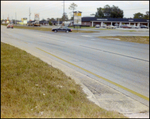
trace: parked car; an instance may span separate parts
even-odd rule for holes
[[[105,28],[106,28],[106,25],[105,24],[100,27]]]
[[[119,27],[124,28],[133,28],[129,25],[122,25]]]
[[[119,24],[115,24],[113,25],[117,28],[119,28]]]
[[[63,27],[61,26],[57,28],[53,28],[52,31],[56,32],[54,33],[60,32],[64,32],[69,33],[67,32],[72,32],[72,29],[69,28],[64,26]]]
[[[130,25],[132,29],[133,28],[138,29],[139,27],[134,25]]]
[[[145,25],[141,25],[140,28],[147,28],[147,29],[149,28]]]
[[[106,26],[107,29],[116,29],[116,26],[108,25],[110,26]]]
[[[12,28],[13,30],[13,24],[9,24],[8,23],[7,28]]]
[[[96,27],[94,28],[100,28],[100,25],[98,24],[94,26]]]

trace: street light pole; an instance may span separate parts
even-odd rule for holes
[[[15,13],[15,25],[16,23],[16,11]]]
[[[64,0],[63,5],[63,21],[65,21],[65,0]]]

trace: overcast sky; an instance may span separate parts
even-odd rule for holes
[[[25,17],[25,18],[29,19],[29,9],[30,7],[31,15],[31,20],[34,20],[34,14],[39,12],[40,20],[50,18],[61,18],[63,13],[63,1],[1,1],[1,19],[5,19],[9,16],[10,19],[14,19],[15,17],[15,12],[16,14],[17,20],[22,20],[20,19]],[[124,17],[128,18],[133,16],[134,13],[140,12],[144,14],[145,14],[146,11],[149,11],[149,1],[65,1],[65,11],[70,19],[71,15],[71,10],[68,9],[72,2],[73,3],[74,3],[78,5],[79,6],[75,9],[82,12],[82,17],[86,16],[90,16],[90,14],[95,14],[97,10],[97,8],[102,7],[103,7],[107,4],[110,6],[114,5],[119,7],[120,9],[124,11]]]

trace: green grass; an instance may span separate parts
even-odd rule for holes
[[[1,42],[1,118],[5,118],[36,117],[85,117],[114,118],[125,117],[117,112],[107,111],[99,107],[87,99],[80,86],[80,85],[75,84],[74,80],[67,76],[61,71],[51,66],[37,58],[24,51],[17,48]]]
[[[115,40],[115,38],[119,38],[120,40],[121,41],[132,42],[145,44],[149,44],[149,36],[100,36],[97,38],[102,38],[111,40]]]

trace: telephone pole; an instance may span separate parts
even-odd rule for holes
[[[30,6],[29,9],[29,22],[30,20],[30,14],[31,16],[30,10]]]
[[[65,0],[64,0],[63,5],[63,21],[65,21]]]
[[[16,11],[15,13],[15,25],[16,23]]]

